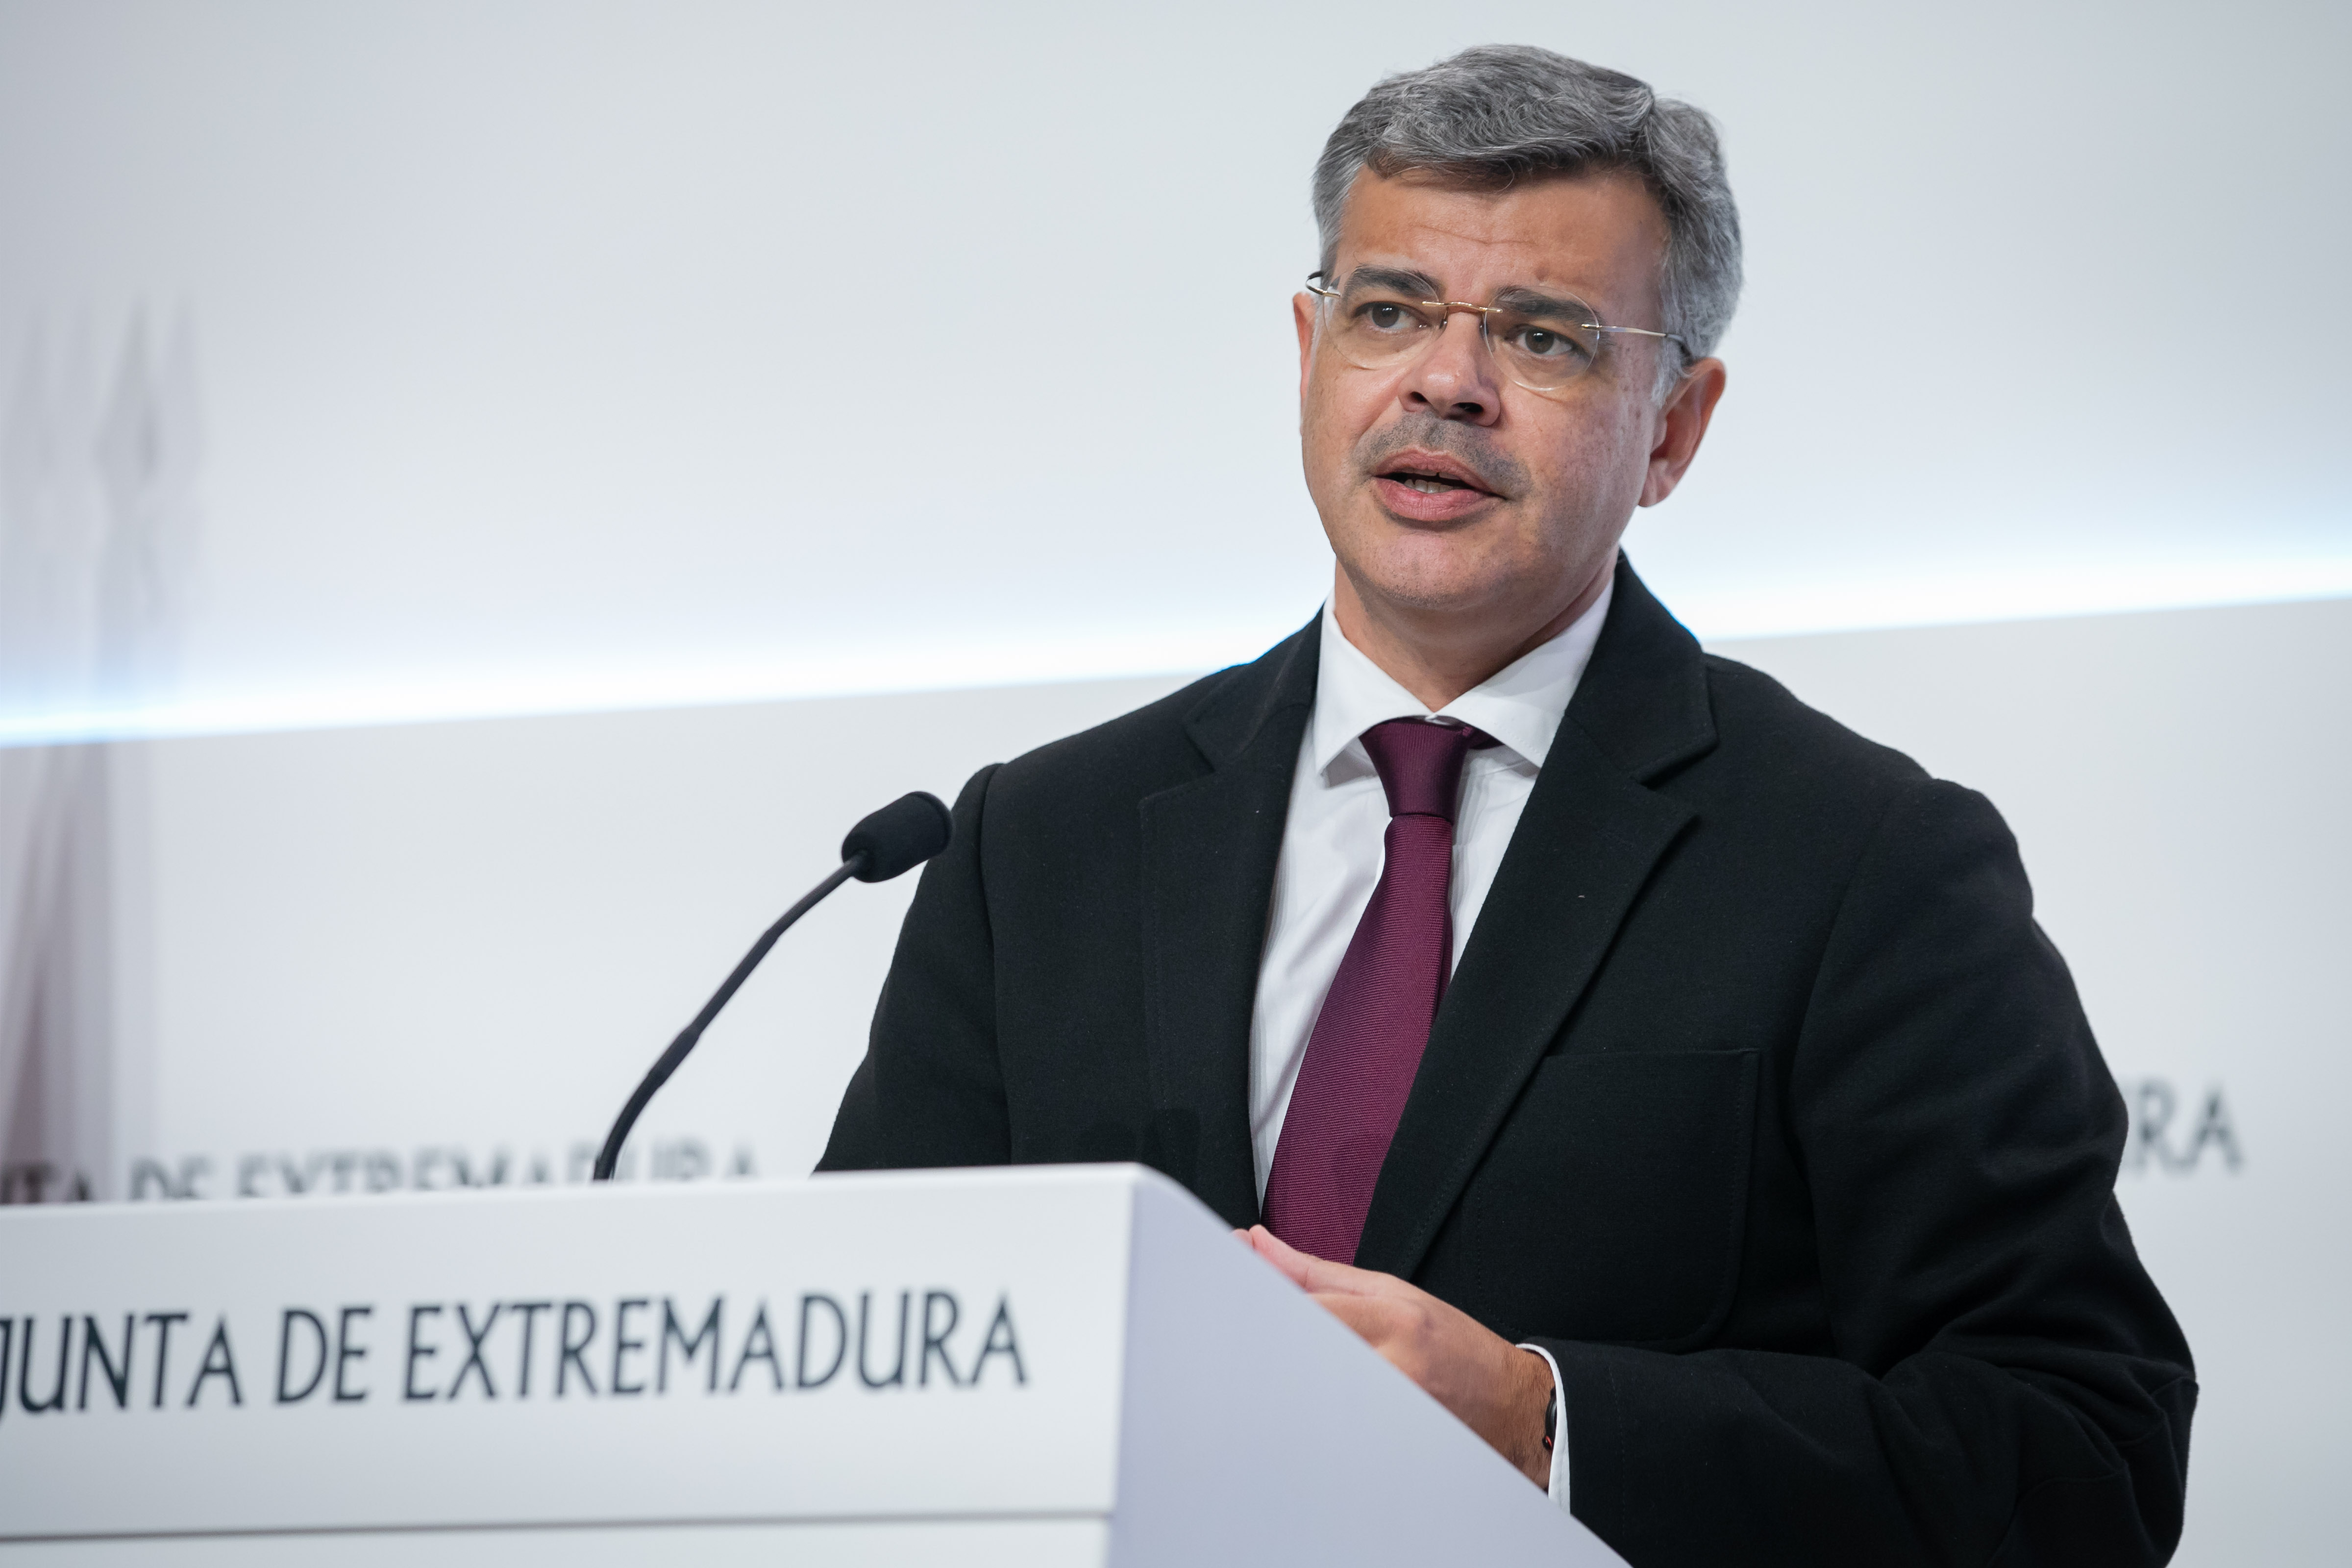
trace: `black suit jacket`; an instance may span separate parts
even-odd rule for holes
[[[2037,926],[2013,839],[1986,800],[1842,729],[1748,667],[1706,655],[1622,564],[1611,613],[1445,995],[1370,1206],[1356,1262],[1412,1279],[1512,1340],[1542,1342],[1561,1367],[1574,1512],[1635,1564],[2161,1563],[2179,1529],[2194,1385],[2186,1342],[2137,1258],[2113,1193],[2126,1120],[2062,960]],[[1314,692],[1318,641],[1312,625],[1255,662],[974,777],[957,804],[953,845],[925,871],[823,1169],[1141,1159],[1171,1174],[1237,1227],[1259,1218],[1247,1115],[1252,1005],[1288,793]]]

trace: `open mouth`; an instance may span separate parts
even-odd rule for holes
[[[1383,476],[1391,479],[1419,493],[1433,495],[1459,490],[1472,490],[1479,488],[1444,476],[1419,473],[1409,470],[1398,470]]]
[[[1373,476],[1412,494],[1428,497],[1486,498],[1497,493],[1465,465],[1446,456],[1415,451],[1401,454],[1380,467]]]

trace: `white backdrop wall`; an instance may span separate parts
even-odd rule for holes
[[[1306,178],[1329,126],[1376,76],[1495,38],[1540,43],[1635,72],[1720,117],[1748,230],[1749,289],[1728,342],[1732,390],[1690,484],[1635,531],[1636,554],[1681,613],[1714,636],[2352,590],[2349,319],[2327,307],[2352,231],[2352,121],[2340,90],[2352,12],[2325,0],[2026,0],[1898,8],[1860,0],[1285,4],[752,5],[723,0],[0,0],[0,585],[58,581],[95,602],[99,542],[133,543],[174,660],[75,674],[85,616],[55,616],[58,673],[0,692],[0,725],[21,736],[79,726],[68,713],[163,702],[138,727],[197,728],[1147,673],[1241,658],[1289,626],[1326,569],[1297,465],[1289,297],[1315,260]]]
[[[1173,682],[1134,680],[638,712],[160,741],[110,747],[120,837],[110,893],[121,1058],[107,1079],[117,1130],[101,1190],[152,1200],[579,1179],[607,1121],[644,1068],[772,914],[832,864],[847,823],[908,787],[951,794],[971,769],[1147,700]],[[2352,1276],[2336,1239],[2352,1196],[2338,1131],[2352,1085],[2341,954],[2352,948],[2352,830],[2340,805],[2352,750],[2339,685],[2352,660],[2352,600],[1778,639],[1727,646],[1834,714],[1993,796],[2020,836],[2044,923],[2068,958],[2137,1122],[2120,1186],[2140,1247],[2191,1337],[2205,1393],[2195,1432],[2187,1564],[2318,1563],[2340,1557],[2333,1492],[2352,1455],[2338,1413],[2352,1397],[2352,1357],[2340,1329]],[[793,931],[649,1112],[631,1147],[637,1179],[794,1173],[813,1163],[856,1056],[913,878],[876,888],[853,884]]]

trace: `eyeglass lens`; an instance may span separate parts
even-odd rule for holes
[[[1585,374],[1598,357],[1603,337],[1590,309],[1574,300],[1561,300],[1547,310],[1489,310],[1480,318],[1487,342],[1500,365],[1513,380],[1534,390],[1556,390]],[[1369,371],[1397,367],[1426,351],[1446,327],[1452,313],[1444,305],[1381,286],[1348,286],[1336,300],[1326,300],[1334,345],[1348,361]]]

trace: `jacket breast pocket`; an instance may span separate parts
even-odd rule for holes
[[[1672,1349],[1701,1342],[1727,1313],[1738,1279],[1756,1115],[1758,1053],[1738,1051],[1562,1054],[1543,1060],[1495,1141],[1423,1272],[1433,1289],[1510,1338],[1536,1335]]]

